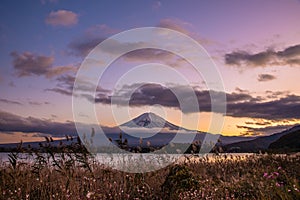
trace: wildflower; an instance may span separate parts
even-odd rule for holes
[[[276,181],[276,186],[279,187],[281,186],[281,184],[277,182]]]
[[[273,172],[274,175],[278,176],[280,174],[277,172]]]
[[[274,178],[273,174],[269,174],[271,175],[267,176],[267,179],[273,179]]]
[[[267,177],[268,175],[268,173],[266,171],[263,175],[263,177]]]
[[[91,192],[88,192],[86,196],[87,198],[91,198],[91,196],[95,193]]]

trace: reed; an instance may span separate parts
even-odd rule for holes
[[[141,174],[132,174],[119,171],[104,166],[86,151],[78,152],[81,147],[81,142],[74,144],[73,149],[67,146],[63,153],[52,151],[50,137],[48,145],[43,146],[43,150],[33,150],[28,154],[14,152],[9,155],[9,162],[2,162],[0,166],[0,199],[90,199],[292,199],[300,199],[299,187],[300,183],[300,158],[299,154],[285,155],[253,155],[244,157],[216,156],[213,163],[208,158],[195,160],[189,157],[185,162],[174,164],[160,170]],[[22,152],[21,144],[18,151]],[[30,162],[25,160],[30,158]]]

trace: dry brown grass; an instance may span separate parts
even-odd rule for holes
[[[161,170],[142,174],[131,174],[110,169],[100,164],[94,160],[87,154],[83,155],[78,153],[66,153],[62,154],[55,154],[55,162],[51,158],[52,156],[48,154],[35,154],[34,162],[24,162],[17,153],[11,157],[11,161],[7,163],[1,163],[0,170],[0,193],[1,199],[105,199],[300,199],[299,187],[300,183],[300,155],[280,156],[273,155],[263,156],[249,156],[245,159],[236,160],[229,158],[216,159],[215,162],[208,162],[204,159],[199,162],[188,162],[179,164],[175,164]]]

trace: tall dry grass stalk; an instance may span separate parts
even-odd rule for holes
[[[183,162],[172,165],[158,171],[141,174],[131,174],[114,170],[101,164],[91,155],[83,149],[80,141],[74,143],[72,148],[66,146],[63,152],[57,152],[51,145],[51,140],[38,151],[33,149],[30,153],[10,153],[8,162],[2,162],[0,168],[0,199],[66,199],[165,199],[287,199],[300,199],[299,187],[300,183],[300,155],[266,155],[262,156],[252,155],[244,157],[218,156],[211,162],[210,158],[196,159],[190,158]],[[18,148],[22,152],[22,144]]]

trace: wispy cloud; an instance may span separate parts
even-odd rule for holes
[[[98,24],[93,26],[92,26],[88,28],[85,32],[85,35],[89,36],[94,37],[101,35],[103,36],[107,36],[118,33],[119,32],[121,31],[118,29],[113,28],[109,26],[106,24]]]
[[[121,31],[119,30],[111,27],[106,24],[98,24],[93,26],[92,26],[85,30],[83,34],[81,36],[74,39],[69,43],[68,48],[69,48],[68,53],[75,56],[84,57],[88,55],[88,53],[100,43],[104,40],[108,38],[110,36],[119,32]]]
[[[65,95],[70,96],[73,94],[73,90],[75,79],[75,77],[70,75],[64,75],[56,78],[57,84],[55,88],[50,88],[44,90],[46,91],[50,91]],[[77,91],[82,91],[89,92],[94,90],[95,85],[90,82],[86,80],[78,80],[80,79],[76,80],[80,82],[79,86],[75,89],[77,89]],[[96,91],[98,94],[109,93],[112,91],[103,88],[99,86],[96,86]]]
[[[31,105],[36,106],[47,105],[50,103],[46,101],[47,102],[30,101],[28,101],[28,104]]]
[[[261,82],[270,81],[275,79],[277,78],[273,75],[269,74],[260,74],[259,73],[258,78],[257,80]]]
[[[194,30],[195,29],[193,24],[179,19],[167,18],[161,19],[157,26],[158,27],[166,28],[174,30],[182,33],[187,35],[191,37],[203,45],[210,45],[215,43],[216,42],[212,40],[207,38],[202,37],[198,32],[192,30]]]
[[[157,26],[159,27],[166,28],[178,31],[179,32],[189,35],[193,35],[193,31],[192,33],[188,28],[192,28],[192,24],[188,22],[182,20],[176,19],[166,18],[161,20]]]
[[[280,132],[287,129],[292,127],[296,125],[295,124],[293,125],[278,125],[262,127],[257,128],[257,127],[246,126],[236,125],[237,128],[243,130],[241,134],[241,135],[248,136],[266,135],[268,135]]]
[[[77,56],[84,57],[94,48],[100,43],[107,38],[112,35],[121,31],[121,30],[113,28],[105,24],[101,24],[88,28],[82,36],[73,40],[69,45],[69,53]],[[166,61],[169,65],[171,60],[173,66],[177,66],[182,64],[180,59],[168,52],[156,49],[142,49],[140,50],[133,51],[123,56],[124,59],[129,62],[132,61],[144,61],[155,60]],[[159,27],[166,28],[178,31],[191,37],[202,44],[210,44],[214,43],[213,41],[202,37],[194,31],[191,30],[195,29],[191,23],[176,19],[165,18],[165,19],[160,20],[156,26]],[[130,45],[132,47],[138,47],[142,46],[141,42],[123,43],[116,41],[111,40],[111,48],[105,50],[112,54],[119,52],[123,49]]]
[[[106,39],[105,37],[92,37],[94,38],[88,37],[84,37],[74,40],[68,45],[69,49],[69,54],[81,57],[83,57],[87,56],[90,51],[98,45],[98,44]]]
[[[45,20],[46,23],[51,25],[54,26],[65,26],[67,27],[75,25],[78,23],[78,14],[75,13],[71,11],[65,10],[57,10],[59,11],[54,11],[50,12],[46,19]]]
[[[262,120],[258,121],[253,121],[255,122],[246,121],[245,124],[250,125],[264,126],[271,125],[271,122],[269,121]]]
[[[67,72],[74,71],[76,70],[76,68],[72,66],[63,66],[53,67],[54,60],[54,56],[50,56],[38,55],[30,52],[26,52],[20,53],[13,51],[11,55],[13,59],[13,66],[17,76],[20,77],[36,75],[39,76],[44,76],[47,78],[52,78],[59,75],[63,74]]]
[[[2,103],[10,104],[17,105],[23,105],[23,104],[17,101],[10,100],[1,98],[0,101]]]

